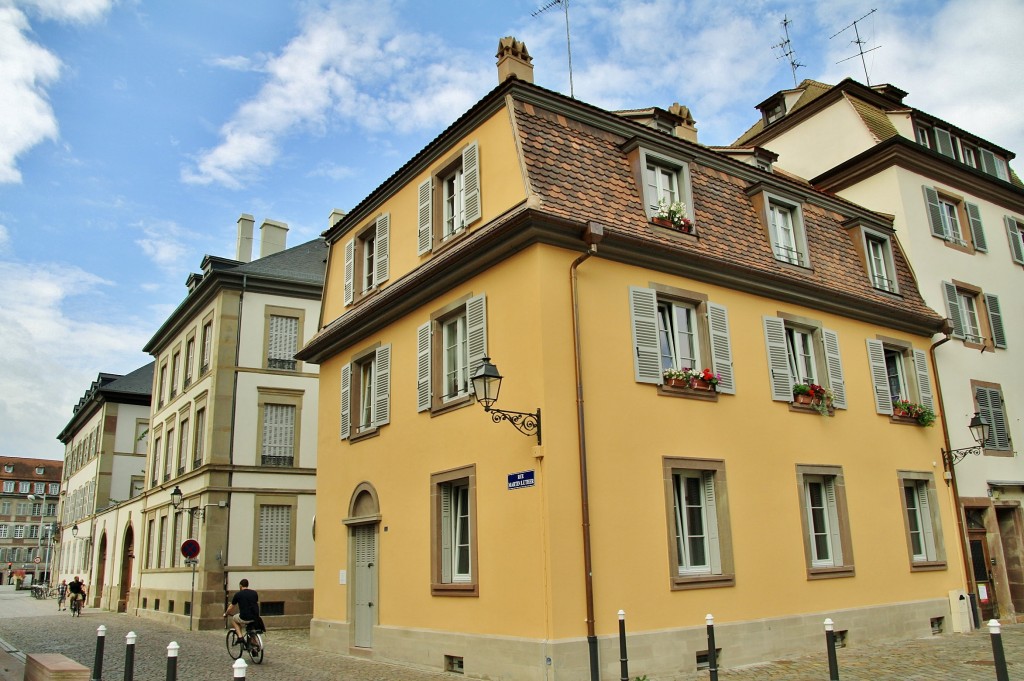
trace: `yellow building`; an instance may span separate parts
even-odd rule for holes
[[[682,108],[621,116],[535,86],[526,46],[507,37],[499,43],[499,85],[325,233],[330,248],[320,330],[297,356],[320,366],[318,511],[312,639],[318,646],[493,679],[619,678],[618,611],[626,611],[631,674],[656,676],[696,669],[706,659],[705,614],[713,613],[724,667],[820,649],[826,616],[856,646],[954,628],[949,595],[964,586],[950,497],[938,459],[942,434],[909,418],[881,413],[875,396],[887,377],[875,354],[880,347],[898,349],[917,402],[932,407],[930,338],[944,320],[924,304],[887,217],[693,143],[692,120]],[[862,251],[866,230],[884,239],[898,285],[894,293],[873,288]],[[489,359],[506,378],[488,414],[470,380]],[[716,390],[675,386],[686,368],[718,375]],[[799,405],[795,385],[828,392],[817,404]],[[501,418],[508,409],[526,435]]]

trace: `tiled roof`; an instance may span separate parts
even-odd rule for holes
[[[146,365],[135,370],[107,384],[100,388],[100,392],[106,393],[110,392],[125,393],[133,393],[141,395],[150,395],[152,390],[154,367],[155,362],[151,362]]]
[[[60,482],[63,462],[58,460],[2,456],[0,460],[0,478],[29,481],[47,481]],[[41,475],[36,473],[36,467],[41,467],[45,470]],[[7,472],[8,465],[13,468],[12,472]]]
[[[313,240],[268,256],[237,266],[235,272],[250,274],[257,274],[306,283],[323,284],[325,275],[327,252],[326,242],[321,237]]]
[[[817,81],[809,79],[804,79],[796,89],[802,89],[803,91],[801,95],[792,107],[788,108],[786,112],[787,116],[803,107],[831,90],[833,86]],[[746,142],[760,134],[765,128],[763,118],[755,123],[734,142],[732,146],[743,146]]]
[[[890,120],[886,112],[865,102],[861,99],[844,94],[847,101],[851,104],[873,136],[877,143],[899,134],[895,127]]]
[[[596,129],[520,102],[515,114],[531,188],[537,193],[542,211],[571,220],[593,220],[605,225],[606,237],[615,234],[659,248],[678,252],[681,258],[696,258],[712,267],[744,271],[751,278],[763,277],[816,289],[823,298],[832,292],[890,310],[895,318],[907,312],[940,322],[941,318],[923,302],[910,269],[895,239],[893,251],[901,297],[885,293],[872,287],[863,265],[842,222],[847,218],[812,203],[803,203],[804,222],[813,270],[797,269],[776,260],[756,209],[746,191],[749,182],[697,162],[691,164],[693,202],[699,239],[680,238],[649,223],[627,155],[619,147],[627,140],[612,133]]]

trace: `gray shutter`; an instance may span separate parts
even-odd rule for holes
[[[943,129],[937,128],[933,128],[933,132],[935,137],[937,149],[938,152],[950,158],[955,158],[954,153],[952,139],[950,133]]]
[[[998,296],[991,294],[983,294],[988,312],[989,320],[995,347],[1005,349],[1007,346],[1005,333]]]
[[[467,340],[467,351],[469,366],[469,392],[473,391],[472,378],[483,363],[483,359],[487,354],[486,317],[486,296],[482,294],[469,299],[466,304]]]
[[[976,204],[965,202],[965,207],[969,220],[973,244],[976,250],[982,252],[987,252],[987,244],[980,215],[980,210]]]
[[[952,321],[953,329],[952,337],[961,339],[965,338],[965,325],[957,293],[956,287],[952,283],[943,281],[942,284],[947,314],[947,317]]]
[[[829,526],[832,554],[832,564],[837,567],[844,565],[841,528],[838,511],[838,505],[836,489],[836,480],[835,476],[830,476],[825,478],[824,483],[826,503],[829,520]]]
[[[1022,241],[1020,230],[1020,224],[1014,219],[1008,216],[1004,217],[1013,262],[1024,265],[1024,241]]]
[[[888,380],[888,376],[885,361],[884,347],[882,342],[874,339],[866,339],[867,349],[869,360],[876,407],[876,413],[889,415],[893,414],[892,398]]]
[[[439,485],[439,492],[441,508],[441,583],[452,583],[452,559],[453,491],[451,482]]]
[[[941,238],[946,238],[945,230],[943,226],[939,201],[937,192],[933,188],[926,186],[922,186],[926,201],[926,207],[929,219],[931,234]]]
[[[340,392],[340,439],[344,440],[348,438],[350,433],[350,409],[351,397],[350,393],[351,385],[351,375],[352,365],[347,363],[341,367]]]
[[[417,411],[422,412],[430,409],[431,405],[431,338],[432,322],[428,322],[417,328]]]
[[[352,303],[354,299],[353,290],[354,292],[354,264],[355,244],[354,239],[346,243],[344,254],[344,303],[347,305]]]
[[[772,399],[776,401],[792,402],[794,380],[790,373],[785,332],[785,325],[783,319],[776,317],[764,316],[763,321],[770,376],[770,384]]]
[[[934,409],[934,402],[928,367],[927,356],[924,351],[915,349],[913,352],[914,366],[916,374],[918,386],[920,404],[925,407],[930,409]]]
[[[418,222],[417,255],[423,255],[431,250],[432,240],[432,217],[433,213],[432,200],[432,179],[428,178],[418,186]]]
[[[477,142],[473,142],[464,151],[462,155],[464,194],[464,216],[466,226],[481,218],[482,213],[479,168],[479,155]]]
[[[1001,450],[1009,450],[1009,433],[1006,421],[1002,398],[999,390],[982,387],[976,387],[976,399],[981,413],[990,424],[990,431],[988,439],[984,442],[984,447]]]
[[[981,162],[981,169],[986,173],[994,176],[998,176],[998,174],[995,155],[990,150],[984,149],[979,149],[979,153]]]
[[[389,236],[390,214],[386,213],[377,218],[376,224],[376,234],[375,238],[376,244],[374,255],[375,276],[374,281],[375,286],[379,286],[389,278]]]
[[[736,392],[732,358],[727,309],[723,305],[707,302],[707,315],[710,339],[712,368],[715,373],[719,375],[718,392],[732,394]]]
[[[719,544],[720,540],[714,482],[714,471],[703,471],[701,475],[706,514],[705,522],[706,526],[705,530],[708,544],[711,574],[722,574],[721,553]]]
[[[844,374],[842,365],[837,332],[827,329],[822,329],[822,335],[827,372],[829,380],[829,387],[833,395],[832,403],[835,408],[847,409]]]
[[[921,522],[920,522],[926,557],[927,561],[933,561],[937,559],[935,540],[933,529],[931,511],[928,492],[928,486],[926,481],[917,481],[915,485]]]
[[[373,412],[374,426],[378,427],[390,423],[390,372],[391,344],[378,347],[375,353],[375,359],[376,363],[373,396],[374,401]]]
[[[634,358],[635,380],[642,383],[659,384],[663,383],[658,342],[657,301],[655,290],[639,287],[630,287],[629,294]]]

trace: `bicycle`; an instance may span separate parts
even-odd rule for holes
[[[77,598],[72,594],[71,607],[71,613],[72,617],[80,617],[82,608],[84,603],[84,596]]]
[[[261,664],[264,657],[264,650],[263,631],[254,629],[252,622],[248,622],[243,638],[239,638],[233,627],[229,626],[226,636],[226,645],[231,659],[239,659],[246,650],[254,664]]]

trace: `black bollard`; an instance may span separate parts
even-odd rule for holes
[[[717,656],[714,629],[714,623],[713,616],[709,613],[705,617],[707,631],[708,651],[708,659],[710,676],[709,677],[710,681],[718,681]]]
[[[97,630],[97,638],[92,677],[90,681],[100,681],[102,677],[102,666],[104,651],[106,628],[104,625],[100,625]]]
[[[133,681],[134,652],[137,636],[132,630],[126,636],[125,663],[123,681]]]
[[[247,665],[243,659],[239,658],[234,662],[232,666],[233,672],[233,679],[242,679],[246,678],[246,673]]]
[[[998,620],[992,618],[988,623],[993,653],[994,664],[996,671],[996,677],[997,681],[1009,681],[1009,676],[1001,638],[1001,626]]]
[[[627,649],[625,627],[625,614],[624,610],[618,610],[619,636],[620,658],[620,666],[621,672],[620,681],[629,681]]]
[[[177,659],[180,645],[173,641],[167,646],[167,666],[166,681],[176,681],[177,675]]]
[[[826,642],[829,670],[829,681],[839,681],[839,676],[835,645],[834,622],[828,617],[824,622],[824,626],[826,634]]]

